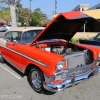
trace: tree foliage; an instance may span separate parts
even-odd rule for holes
[[[31,16],[31,20],[30,25],[34,26],[41,25],[41,23],[40,23],[44,16],[43,12],[42,12],[40,8],[36,8],[32,13]],[[46,13],[45,15],[46,16]],[[46,18],[47,18],[48,17],[46,17]]]
[[[1,12],[1,16],[8,24],[11,20],[10,19],[10,12],[9,8],[2,8]]]
[[[46,19],[45,22],[45,24],[49,24],[51,21],[52,20]]]
[[[9,5],[10,7],[11,4],[15,6],[16,10],[15,8],[15,13],[17,16],[17,22],[20,22],[22,24],[26,23],[27,25],[36,26],[40,26],[42,24],[41,21],[45,24],[48,24],[50,22],[47,18],[47,15],[40,10],[42,9],[38,8],[34,9],[33,13],[32,10],[31,12],[29,8],[23,8],[22,4],[20,4],[20,1],[22,0],[2,0],[3,2],[6,1]],[[0,13],[0,17],[1,19],[1,15],[6,21],[8,21],[10,20],[10,16],[12,16],[14,18],[13,12],[11,10],[11,6],[10,9],[10,13],[9,10],[5,10],[8,11],[4,13],[6,14],[2,13],[4,14]],[[8,14],[8,18],[7,16]]]
[[[30,19],[31,17],[31,21],[30,24],[35,26],[39,24],[40,24],[40,22],[42,15],[42,10],[41,12],[40,8],[36,8],[32,13]]]
[[[11,21],[12,27],[16,27],[17,26],[16,19],[16,14],[15,9],[16,11],[16,5],[22,0],[0,0],[0,2],[5,2],[9,5],[10,9],[10,10]]]
[[[29,25],[30,17],[30,9],[26,8],[25,8],[21,9],[21,10],[18,16],[18,22],[21,22],[22,24],[27,23],[25,24]]]
[[[0,19],[5,21],[9,23],[11,21],[10,18],[10,11],[8,7],[6,6],[1,6],[0,13]],[[4,5],[4,2],[0,2],[3,3]]]

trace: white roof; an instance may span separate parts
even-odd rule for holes
[[[16,28],[11,28],[7,31],[22,31],[22,32],[30,30],[37,30],[38,29],[43,30],[45,28],[43,27],[14,27]]]

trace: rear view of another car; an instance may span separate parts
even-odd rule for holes
[[[8,30],[13,27],[10,25],[5,25],[7,30]]]
[[[5,25],[1,25],[3,26],[0,26],[0,32],[4,32],[8,30],[7,29]]]
[[[0,28],[0,32],[4,32],[10,29],[11,28],[13,28],[9,25],[1,25]]]

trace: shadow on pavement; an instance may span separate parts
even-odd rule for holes
[[[9,63],[7,61],[4,63],[17,73],[22,77],[26,76],[26,75],[22,73],[17,69]],[[41,94],[47,95],[51,95],[55,94],[55,92],[51,92],[47,90],[44,89],[43,93]],[[31,86],[29,82],[28,77],[27,78],[28,82],[30,86]],[[34,90],[33,89],[33,91],[34,91]]]
[[[6,61],[5,64],[15,71],[17,73],[22,77],[26,76],[16,68]]]

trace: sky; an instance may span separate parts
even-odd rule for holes
[[[70,11],[74,9],[78,4],[89,4],[89,8],[94,6],[100,3],[100,0],[57,0],[57,8],[56,12],[58,13]],[[42,12],[46,14],[49,19],[52,19],[53,14],[55,10],[55,8],[54,4],[55,0],[32,0],[31,3],[31,10],[34,11],[34,9],[39,8],[40,8]],[[21,0],[21,2],[20,2],[23,6],[25,8],[30,8],[30,0]]]

